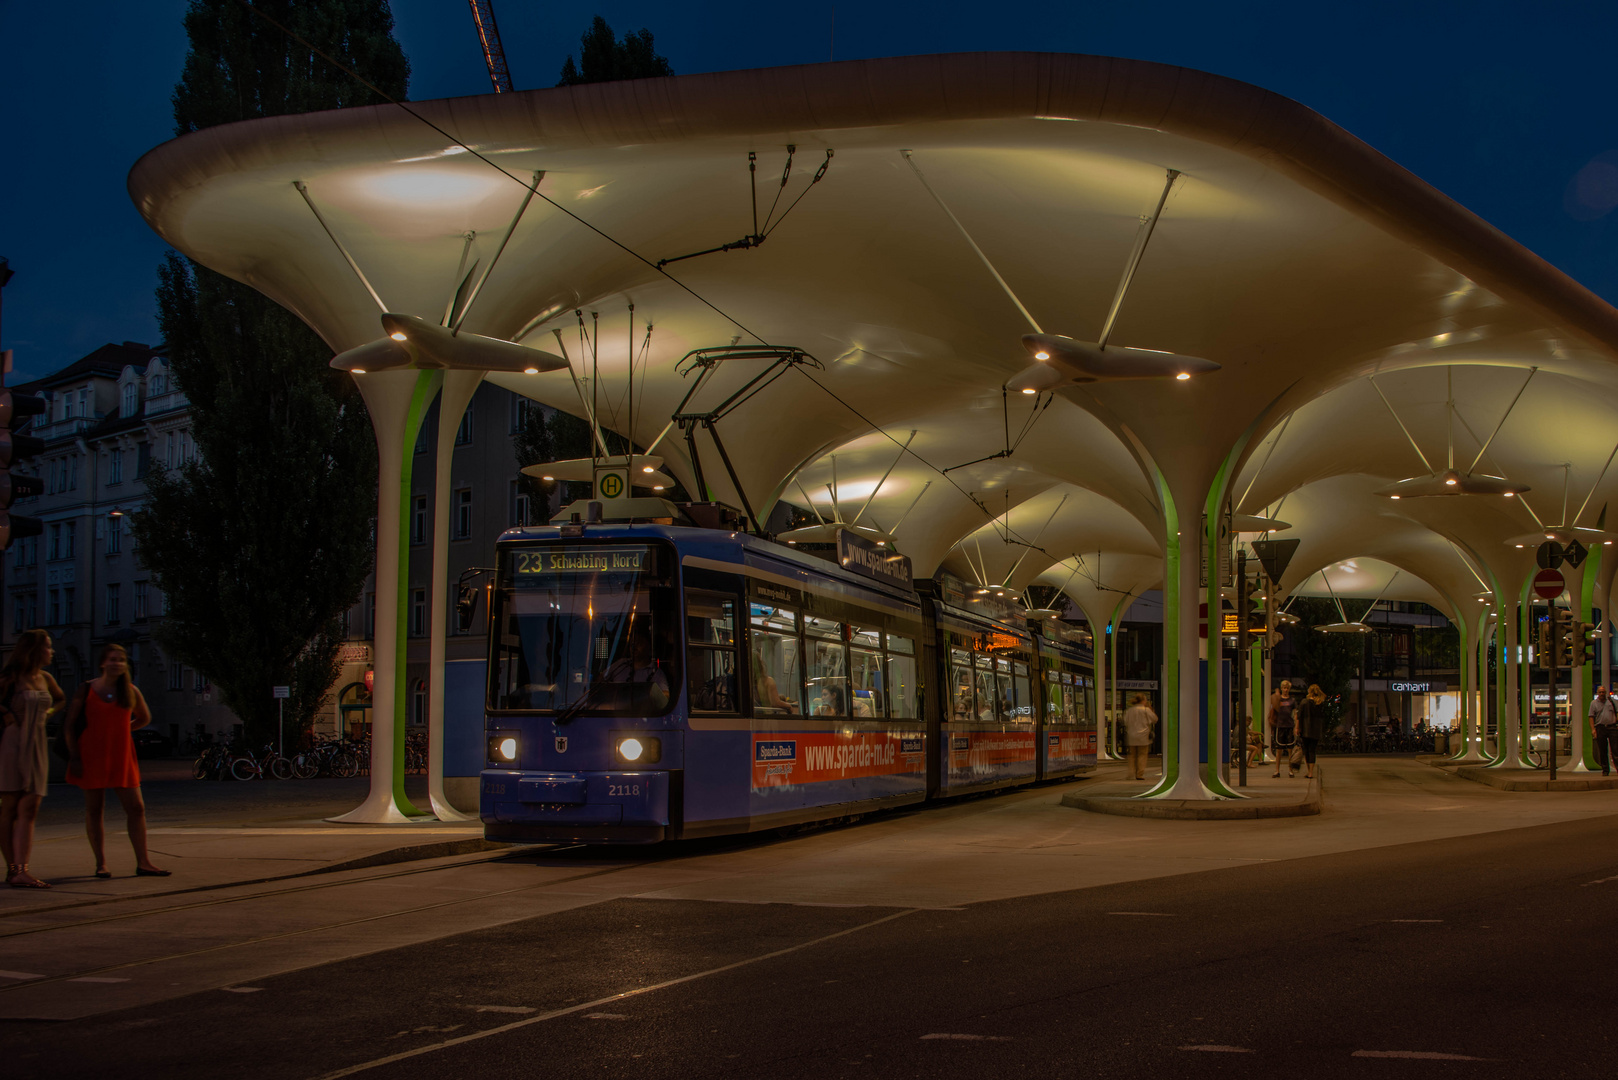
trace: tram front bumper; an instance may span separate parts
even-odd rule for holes
[[[514,770],[486,770],[481,774],[480,813],[488,839],[517,841],[654,842],[665,838],[670,822],[670,771],[617,772],[529,772]]]

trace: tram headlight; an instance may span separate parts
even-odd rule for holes
[[[499,734],[489,738],[488,749],[488,759],[492,762],[503,764],[513,763],[518,759],[519,747],[518,739],[513,734]]]
[[[661,758],[661,739],[655,736],[633,735],[615,738],[614,746],[617,757],[625,763],[640,765],[657,764]]]

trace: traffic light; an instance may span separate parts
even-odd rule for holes
[[[1584,654],[1582,632],[1582,624],[1575,620],[1572,612],[1553,608],[1551,621],[1553,642],[1555,653],[1554,665],[1559,668],[1571,668],[1583,663]]]
[[[1535,655],[1534,659],[1537,667],[1544,669],[1549,667],[1553,652],[1552,645],[1552,619],[1545,619],[1538,622],[1536,628]]]
[[[1579,623],[1578,628],[1579,632],[1578,636],[1581,646],[1579,654],[1581,658],[1580,663],[1599,664],[1604,637],[1601,624],[1591,623]]]
[[[13,466],[44,452],[45,444],[42,439],[18,433],[34,416],[44,414],[48,404],[39,396],[22,394],[0,387],[0,470],[8,470],[0,473],[0,551],[8,548],[14,539],[38,535],[44,530],[40,519],[10,514],[9,509],[16,499],[43,493],[43,483],[37,478],[8,472]]]

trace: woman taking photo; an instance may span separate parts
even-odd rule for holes
[[[55,658],[49,633],[40,629],[23,630],[0,671],[0,770],[0,844],[6,863],[6,883],[13,887],[42,889],[51,887],[30,873],[29,864],[38,810],[47,788],[49,765],[45,718],[65,697],[53,677],[43,669]]]
[[[100,676],[80,687],[74,698],[65,726],[72,755],[67,780],[85,790],[87,835],[95,858],[95,877],[109,878],[104,852],[104,806],[106,789],[115,790],[125,811],[128,835],[136,857],[138,876],[168,876],[170,871],[157,868],[148,857],[145,812],[131,731],[151,723],[151,715],[142,695],[130,680],[127,655],[121,646],[109,643],[100,653]]]

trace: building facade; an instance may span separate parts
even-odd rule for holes
[[[121,644],[129,653],[132,675],[152,708],[156,729],[183,746],[196,735],[232,735],[237,722],[202,674],[165,655],[152,636],[165,614],[162,594],[139,561],[129,528],[130,516],[146,503],[146,479],[153,470],[176,466],[194,455],[189,402],[173,381],[161,348],[127,341],[104,346],[51,375],[15,388],[47,399],[48,411],[34,419],[28,433],[45,440],[45,450],[31,463],[14,470],[39,476],[45,492],[16,503],[15,512],[42,520],[43,534],[14,542],[4,559],[5,624],[0,639],[7,648],[25,628],[43,627],[52,633],[57,651],[53,672],[67,692],[97,673],[98,654],[106,643]]]

